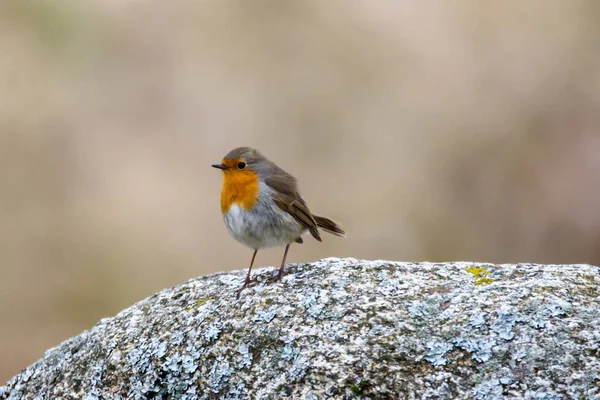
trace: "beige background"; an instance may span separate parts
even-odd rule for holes
[[[252,252],[228,237],[219,212],[220,172],[209,167],[234,146],[254,146],[297,177],[311,209],[340,221],[348,231],[347,240],[326,236],[322,245],[312,240],[291,248],[289,262],[305,262],[329,256],[428,261],[472,260],[494,262],[600,263],[600,23],[600,3],[588,1],[438,2],[358,1],[155,1],[95,0],[79,1],[3,0],[0,5],[0,381],[4,381],[53,346],[158,290],[210,272],[246,268]],[[283,249],[259,252],[256,265],[278,265]]]

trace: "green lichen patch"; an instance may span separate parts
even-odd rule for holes
[[[488,270],[482,267],[472,266],[467,268],[466,267],[466,272],[473,274],[476,278],[480,278],[489,275],[489,274]]]
[[[202,305],[211,299],[209,297],[205,297],[203,298],[202,298],[193,303],[192,305],[187,308],[186,307],[186,311],[190,311]]]
[[[488,277],[489,273],[487,269],[482,267],[472,266],[465,269],[467,270],[465,271],[473,275],[476,279],[474,283],[475,286],[486,285],[491,283],[495,281],[493,279]]]
[[[476,280],[475,279],[474,285],[477,286],[482,285],[486,285],[491,283],[495,281],[494,280],[490,278],[486,277],[484,277]]]
[[[351,386],[350,389],[354,394],[359,395],[363,393],[363,391],[367,389],[370,385],[368,381],[365,381],[363,380],[354,385]]]

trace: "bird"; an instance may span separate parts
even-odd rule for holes
[[[220,163],[212,164],[212,167],[222,170],[223,180],[221,192],[221,210],[226,227],[232,237],[239,242],[254,250],[243,286],[237,292],[237,297],[251,282],[251,272],[258,250],[264,248],[286,246],[276,280],[281,280],[284,274],[284,267],[291,243],[303,244],[302,235],[309,233],[317,241],[322,242],[320,230],[345,238],[345,232],[339,224],[328,218],[314,214],[309,209],[299,192],[296,179],[263,155],[258,150],[248,147],[237,147],[226,154]]]

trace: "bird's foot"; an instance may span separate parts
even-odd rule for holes
[[[249,284],[257,281],[257,278],[251,278],[248,276],[247,276],[244,283],[241,288],[236,291],[236,298],[239,298],[240,294]]]
[[[278,282],[282,280],[283,276],[285,275],[284,272],[283,267],[279,269],[278,273],[274,276],[268,279],[268,283]]]

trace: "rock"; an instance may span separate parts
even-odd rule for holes
[[[288,265],[288,274],[281,283],[265,283],[277,270],[268,267],[255,271],[259,279],[236,300],[235,291],[241,285],[245,271],[213,274],[159,292],[47,352],[42,359],[21,372],[0,389],[0,399],[279,399],[284,398],[307,399],[390,399],[395,398],[468,399],[523,398],[540,399],[600,399],[600,268],[588,265],[497,265],[473,263],[410,263],[348,259],[327,259],[308,264]]]

